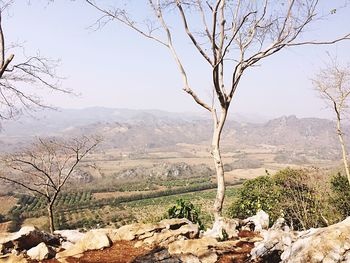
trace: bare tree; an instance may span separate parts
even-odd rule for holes
[[[39,196],[43,196],[46,200],[50,231],[54,232],[54,218],[53,209],[58,196],[66,183],[72,175],[80,162],[91,150],[95,148],[101,139],[95,138],[82,137],[68,140],[48,139],[39,139],[28,149],[22,152],[8,155],[4,159],[4,164],[5,168],[4,175],[0,175],[0,179],[18,185]]]
[[[53,60],[43,57],[39,53],[34,56],[29,56],[23,55],[16,60],[15,55],[12,51],[23,49],[22,45],[14,44],[10,44],[6,45],[6,40],[4,31],[2,25],[3,16],[15,1],[13,0],[0,0],[0,121],[3,120],[11,119],[23,112],[23,110],[32,110],[37,107],[51,108],[50,106],[42,102],[41,98],[35,94],[29,93],[28,88],[38,87],[37,88],[43,87],[50,90],[67,93],[71,93],[71,91],[66,89],[60,88],[59,82],[59,78],[56,73],[56,69],[58,65],[58,61]]]
[[[343,66],[338,63],[336,59],[332,58],[331,63],[327,64],[324,68],[320,69],[312,81],[315,88],[321,96],[329,105],[334,111],[336,119],[337,125],[337,132],[340,144],[341,145],[342,157],[346,175],[350,185],[350,174],[349,163],[347,157],[346,145],[344,139],[344,135],[342,127],[342,122],[344,118],[345,113],[349,110],[350,102],[350,66]]]
[[[153,15],[153,19],[147,19],[138,22],[127,9],[127,1],[118,1],[118,7],[106,7],[100,2],[92,0],[84,0],[90,5],[99,11],[101,16],[95,24],[98,28],[111,21],[119,22],[147,38],[155,41],[170,51],[177,65],[183,81],[183,90],[191,96],[195,102],[212,114],[213,124],[213,130],[211,153],[215,165],[218,188],[214,206],[214,215],[217,220],[221,215],[225,190],[225,184],[223,164],[220,151],[220,144],[221,136],[231,102],[243,75],[247,69],[253,67],[266,58],[288,47],[305,45],[332,44],[345,39],[350,39],[350,34],[328,41],[301,40],[300,36],[304,33],[305,29],[320,18],[317,14],[319,4],[319,0],[263,0],[259,1],[225,0],[149,0],[142,2],[148,4]],[[198,94],[195,88],[191,86],[189,76],[173,40],[178,35],[176,19],[182,24],[185,38],[188,38],[194,49],[204,60],[209,65],[213,88],[213,101],[205,101]],[[170,26],[169,21],[173,21]]]

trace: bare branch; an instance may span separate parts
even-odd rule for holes
[[[180,12],[181,17],[184,25],[185,30],[187,34],[191,40],[193,44],[210,65],[213,65],[213,63],[209,57],[203,50],[198,43],[189,29],[187,20],[183,9],[179,0],[176,0],[176,4]]]
[[[149,31],[151,32],[146,32],[137,26],[135,21],[131,20],[126,11],[121,9],[109,10],[104,9],[100,7],[92,1],[90,0],[85,0],[87,3],[105,15],[99,19],[99,21],[103,20],[105,18],[114,19],[120,22],[134,30],[140,34],[145,37],[153,40],[167,47],[167,45],[165,42],[151,34],[153,30]]]
[[[336,39],[328,41],[307,41],[303,42],[289,43],[285,45],[287,46],[293,46],[310,45],[330,45],[346,40],[350,40],[350,34],[346,34],[346,35],[340,37]]]

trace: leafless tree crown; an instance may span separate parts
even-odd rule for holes
[[[57,66],[59,61],[50,59],[42,56],[39,52],[34,56],[28,56],[24,54],[24,48],[18,44],[8,44],[5,37],[7,29],[3,29],[2,24],[3,17],[14,2],[14,0],[2,0],[0,3],[0,121],[13,118],[20,114],[25,110],[32,110],[38,107],[50,108],[50,106],[44,103],[40,97],[29,90],[36,88],[42,88],[71,94],[71,90],[60,88],[60,79],[56,73]],[[21,49],[23,54],[15,57],[14,50],[18,54]]]
[[[319,93],[322,98],[335,110],[337,114],[342,115],[349,110],[350,102],[350,65],[343,65],[339,64],[336,58],[332,58],[330,63],[328,63],[321,69],[319,71],[312,80],[314,86]]]
[[[141,22],[137,22],[128,11],[126,7],[121,4],[117,7],[105,7],[100,3],[104,1],[85,0],[92,6],[99,10],[103,14],[96,23],[97,28],[103,26],[110,21],[115,20],[129,27],[144,36],[157,42],[171,50],[184,81],[184,90],[193,97],[196,102],[209,111],[213,111],[213,106],[211,102],[206,102],[199,98],[190,84],[185,68],[174,44],[174,28],[167,21],[173,21],[175,13],[180,20],[187,36],[200,56],[212,67],[212,76],[216,97],[221,107],[228,108],[235,92],[244,70],[286,47],[310,44],[330,44],[350,38],[350,33],[331,41],[301,40],[300,36],[312,22],[320,18],[316,12],[319,5],[319,0],[263,0],[259,1],[199,0],[147,0],[148,4],[154,15],[154,19],[147,18]],[[333,9],[330,13],[335,14]]]
[[[94,149],[102,139],[96,138],[83,137],[66,140],[60,139],[40,139],[25,150],[18,153],[10,154],[4,157],[3,160],[5,171],[0,175],[0,179],[19,185],[32,192],[45,197],[50,201],[62,188],[73,173],[79,163],[90,151]]]

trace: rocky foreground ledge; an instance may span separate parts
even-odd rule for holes
[[[211,230],[204,232],[200,231],[198,226],[185,219],[167,219],[155,224],[137,224],[127,225],[117,229],[98,229],[83,233],[76,230],[70,230],[56,231],[54,235],[43,232],[34,227],[24,227],[18,232],[11,234],[0,234],[0,263],[21,262],[117,262],[130,262],[139,263],[144,262],[181,263],[249,262],[350,262],[350,218],[332,226],[300,232],[292,231],[285,224],[283,219],[279,219],[272,227],[268,229],[269,223],[268,215],[261,210],[256,216],[244,220],[230,219],[223,218],[216,222]]]

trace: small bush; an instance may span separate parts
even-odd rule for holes
[[[313,227],[321,227],[326,226],[327,223],[322,215],[326,213],[326,204],[328,196],[326,192],[322,192],[320,184],[319,171],[317,170],[293,169],[288,168],[276,173],[273,177],[273,179],[280,189],[280,194],[278,202],[276,206],[288,223],[295,228],[304,230]],[[321,182],[324,184],[327,182]]]
[[[167,213],[167,217],[170,218],[185,218],[189,220],[194,223],[196,223],[199,225],[200,229],[204,229],[204,225],[202,223],[200,219],[200,209],[194,206],[191,202],[182,200],[183,199],[177,199],[175,205],[168,209]]]

